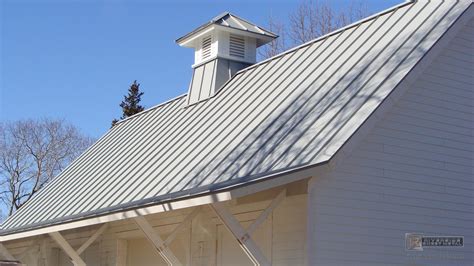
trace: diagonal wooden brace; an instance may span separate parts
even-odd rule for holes
[[[226,209],[222,203],[213,203],[211,207],[226,227],[234,236],[238,242],[241,247],[250,259],[255,265],[271,265],[271,264],[261,251],[257,245],[253,240],[251,236],[256,229],[264,222],[273,211],[281,202],[285,198],[286,194],[286,188],[280,192],[270,204],[248,228],[247,230],[244,229],[236,218]]]
[[[75,266],[86,266],[86,264],[79,255],[70,245],[62,235],[58,232],[51,232],[53,233],[49,233],[49,234],[57,243],[70,258]]]
[[[169,246],[176,237],[179,232],[185,229],[199,213],[201,209],[199,208],[201,207],[196,207],[191,213],[187,215],[184,219],[172,232],[166,239],[164,242],[164,246],[167,247]]]
[[[286,189],[283,189],[272,201],[269,205],[259,216],[247,229],[247,235],[251,236],[254,232],[268,217],[274,210],[283,200],[286,196]]]
[[[108,224],[106,223],[105,223],[85,242],[75,251],[80,255],[96,240],[99,236],[103,234],[104,231],[108,228]]]
[[[140,216],[133,218],[135,222],[159,254],[166,262],[169,265],[182,265],[170,249],[166,246],[164,242],[159,235],[155,232],[153,228],[143,216]]]
[[[16,260],[11,254],[5,246],[1,243],[0,244],[0,255],[5,259],[12,261],[16,261]]]

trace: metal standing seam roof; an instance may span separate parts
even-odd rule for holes
[[[238,184],[246,184],[270,175],[326,163],[381,103],[471,3],[467,1],[420,1],[413,3],[406,3],[243,70],[231,79],[214,98],[186,107],[185,95],[149,109],[117,124],[39,193],[2,224],[2,235],[103,214],[114,211],[167,201],[177,197],[190,196],[221,189]]]
[[[176,42],[178,43],[196,33],[207,28],[212,25],[217,25],[230,28],[237,30],[248,32],[260,35],[269,37],[274,38],[278,37],[276,34],[259,26],[256,25],[229,12],[224,12],[214,18],[210,21],[200,26],[191,32],[177,39]]]

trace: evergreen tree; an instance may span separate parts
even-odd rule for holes
[[[120,119],[124,119],[140,112],[144,110],[143,106],[139,104],[141,100],[141,96],[145,93],[141,92],[140,91],[140,84],[135,80],[128,90],[128,94],[124,96],[124,100],[121,102],[120,106],[122,109],[122,113],[123,113]],[[113,127],[118,121],[119,120],[115,119],[111,122]]]

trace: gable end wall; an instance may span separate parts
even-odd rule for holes
[[[474,183],[473,179],[474,127],[474,20],[471,20],[456,36],[427,69],[375,126],[370,133],[334,171],[327,175],[312,180],[308,198],[309,228],[308,251],[310,265],[474,265]],[[427,249],[421,252],[406,252],[405,247],[405,233],[422,233],[428,235],[461,235],[465,237],[465,247],[451,250]]]

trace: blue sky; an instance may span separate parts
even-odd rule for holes
[[[229,11],[264,27],[270,14],[286,21],[289,12],[296,8],[298,1],[216,1],[163,1],[139,0],[135,1],[109,0],[88,1],[68,0],[0,0],[0,121],[47,117],[65,119],[80,128],[84,133],[96,138],[103,134],[110,126],[111,119],[121,116],[119,104],[131,83],[136,79],[145,93],[143,103],[147,108],[186,92],[191,76],[191,65],[193,61],[193,50],[177,46],[173,41],[224,11]],[[401,0],[366,0],[370,12],[377,12],[401,2]],[[338,8],[349,2],[342,0],[336,1],[332,0],[331,4]]]

